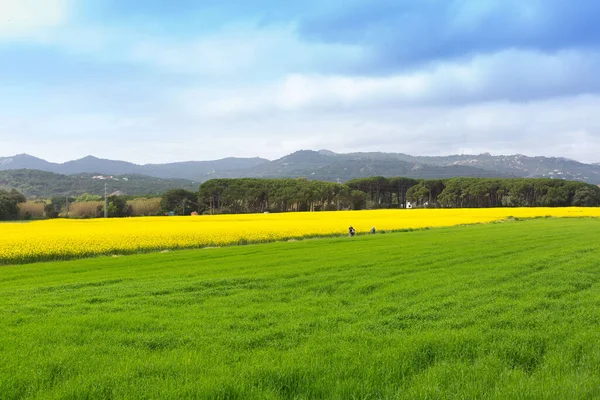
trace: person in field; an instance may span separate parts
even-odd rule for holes
[[[376,232],[376,228],[373,226],[370,231],[371,234],[375,234]]]
[[[349,234],[351,237],[355,235],[356,231],[355,230],[351,225],[349,228]]]

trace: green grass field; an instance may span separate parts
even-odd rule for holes
[[[103,399],[115,398],[334,399],[420,398],[497,399],[577,399],[600,398],[600,219],[544,219],[378,235],[314,240],[33,264],[0,268],[0,399],[34,398]]]

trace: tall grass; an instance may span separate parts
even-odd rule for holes
[[[19,208],[18,219],[24,219],[28,216],[31,218],[42,218],[45,216],[44,211],[45,202],[37,201],[30,200],[24,203],[20,203],[18,206]]]
[[[128,201],[127,203],[131,208],[131,216],[153,216],[160,215],[160,208],[161,198],[140,198]]]
[[[98,210],[105,205],[103,201],[89,201],[87,202],[75,202],[70,204],[69,209],[69,216],[76,218],[95,218],[101,216],[101,214]]]

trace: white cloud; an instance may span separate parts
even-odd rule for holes
[[[0,40],[5,39],[10,39],[27,38],[38,35],[46,29],[59,26],[67,20],[70,0],[0,0]]]
[[[186,40],[164,40],[153,38],[148,38],[131,43],[129,56],[133,61],[151,64],[171,72],[208,76],[215,76],[238,79],[243,78],[256,79],[262,77],[272,77],[274,72],[279,73],[285,71],[303,71],[317,66],[322,67],[329,61],[330,65],[347,68],[358,63],[363,55],[361,47],[357,46],[319,43],[307,44],[298,38],[293,25],[271,25],[260,28],[247,24],[225,26],[221,30]]]
[[[207,85],[183,91],[180,99],[182,106],[203,116],[228,118],[276,112],[295,112],[306,110],[317,112],[334,112],[375,108],[399,108],[451,104],[465,104],[505,100],[519,102],[600,92],[600,82],[596,77],[596,72],[600,67],[600,53],[592,52],[565,51],[554,54],[511,50],[497,53],[477,56],[468,60],[435,64],[419,71],[389,76],[373,77],[330,75],[291,74],[273,83],[217,87]]]

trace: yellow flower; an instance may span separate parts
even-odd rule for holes
[[[378,231],[423,228],[490,222],[505,219],[510,216],[521,218],[528,218],[548,216],[559,217],[600,217],[600,208],[489,208],[485,209],[431,209],[352,211],[299,213],[228,215],[187,217],[148,217],[117,219],[71,220],[61,219],[23,223],[0,223],[0,265],[44,260],[61,259],[105,254],[128,253],[168,249],[202,247],[261,242],[316,236],[339,235],[347,234],[348,226],[353,226],[359,234],[368,233],[374,225]]]

